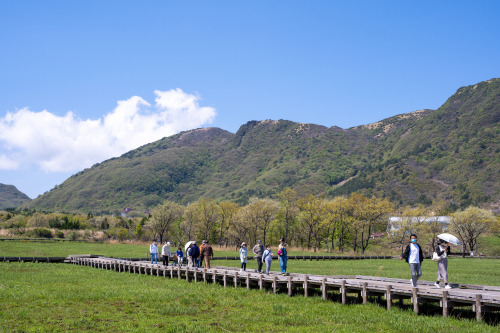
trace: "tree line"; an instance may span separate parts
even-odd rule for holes
[[[277,195],[277,199],[264,199],[252,198],[245,207],[229,201],[218,202],[208,198],[202,198],[185,206],[171,201],[167,201],[153,209],[150,215],[133,217],[117,216],[70,215],[57,213],[43,214],[39,212],[23,213],[0,212],[0,227],[16,229],[19,233],[27,228],[38,230],[38,233],[47,235],[47,231],[41,232],[41,228],[59,229],[54,235],[58,237],[78,237],[125,240],[132,239],[147,241],[154,239],[170,241],[174,244],[183,244],[188,241],[206,239],[213,244],[224,246],[237,246],[243,242],[254,243],[259,239],[266,244],[277,244],[280,238],[285,238],[289,245],[311,249],[315,252],[319,250],[344,252],[349,251],[365,253],[374,240],[376,234],[382,234],[390,239],[389,244],[395,249],[402,249],[411,233],[418,234],[420,242],[425,244],[429,252],[435,247],[436,236],[442,232],[442,224],[425,221],[428,216],[445,214],[445,203],[438,203],[432,206],[403,207],[396,209],[388,200],[375,197],[368,197],[360,193],[354,193],[348,196],[338,196],[332,199],[310,194],[299,196],[296,191],[288,188]],[[462,240],[462,252],[478,250],[478,237],[487,233],[500,234],[500,224],[498,219],[492,212],[475,207],[471,207],[454,213],[447,231],[454,233]],[[400,217],[397,230],[388,233],[388,219],[391,215]],[[78,234],[69,230],[84,230]]]

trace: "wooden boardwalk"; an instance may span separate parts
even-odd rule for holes
[[[413,288],[409,280],[364,276],[334,276],[312,275],[292,273],[286,276],[273,272],[269,275],[253,271],[241,272],[236,268],[215,266],[210,269],[181,266],[167,266],[152,264],[142,261],[134,261],[102,257],[98,258],[92,258],[87,255],[75,255],[67,257],[66,262],[98,268],[136,274],[142,274],[181,279],[188,281],[211,283],[219,283],[226,287],[230,286],[262,289],[269,288],[275,293],[282,291],[287,291],[289,296],[299,291],[307,298],[315,288],[320,293],[325,301],[331,292],[339,292],[342,304],[346,304],[348,295],[355,294],[365,304],[369,301],[369,297],[385,298],[388,310],[392,306],[394,300],[410,299],[415,313],[419,313],[419,304],[426,303],[436,303],[441,307],[443,316],[447,317],[452,307],[458,307],[471,306],[476,315],[476,320],[482,320],[484,312],[500,312],[500,287],[476,285],[456,285],[451,289],[440,289],[435,287],[432,282],[420,281],[418,288]]]

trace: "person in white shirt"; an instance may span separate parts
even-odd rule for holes
[[[163,264],[164,266],[168,266],[169,261],[169,257],[171,256],[170,242],[165,242],[162,248],[162,254],[161,252],[163,259]]]
[[[156,240],[153,240],[152,244],[150,246],[150,252],[151,260],[151,264],[153,264],[153,259],[155,264],[157,264],[158,247],[156,243]]]
[[[418,279],[422,276],[421,264],[424,258],[422,250],[417,241],[417,237],[414,233],[410,237],[410,244],[406,248],[403,254],[399,259],[405,259],[407,263],[409,263],[411,271],[412,277],[411,281],[414,288],[416,288]]]

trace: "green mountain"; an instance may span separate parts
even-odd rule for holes
[[[500,79],[494,79],[471,86],[461,88],[437,110],[424,110],[398,115],[376,123],[347,129],[299,123],[284,120],[249,121],[234,134],[217,128],[204,128],[181,133],[146,145],[77,173],[47,193],[24,205],[25,207],[49,210],[105,212],[119,211],[126,207],[139,210],[147,210],[167,199],[186,204],[203,197],[246,203],[250,197],[273,197],[286,187],[295,188],[299,194],[312,193],[323,193],[329,196],[342,195],[357,191],[388,198],[397,204],[429,204],[434,200],[443,200],[456,207],[485,203],[500,204],[500,141]]]
[[[8,185],[0,184],[0,209],[13,208],[20,206],[22,204],[31,200],[28,196],[21,192],[13,185]]]

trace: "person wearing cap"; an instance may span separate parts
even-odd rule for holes
[[[244,241],[241,245],[239,252],[240,253],[241,267],[240,272],[245,271],[246,271],[247,259],[247,252],[248,254],[247,246],[245,242]]]
[[[158,247],[156,243],[156,240],[153,240],[152,244],[150,246],[150,252],[151,260],[151,264],[153,264],[153,259],[155,264],[157,264]]]
[[[262,258],[264,251],[264,246],[261,241],[262,240],[258,240],[256,245],[253,247],[252,252],[254,253],[258,266],[258,272],[260,273],[262,269]]]
[[[211,259],[213,256],[213,250],[211,246],[210,247],[209,242],[210,241],[206,240],[202,251],[201,256],[205,258],[205,267],[208,269],[210,269],[210,263]]]
[[[162,248],[162,254],[161,252],[163,259],[163,264],[164,266],[168,266],[169,261],[169,257],[171,256],[170,242],[165,242]]]

